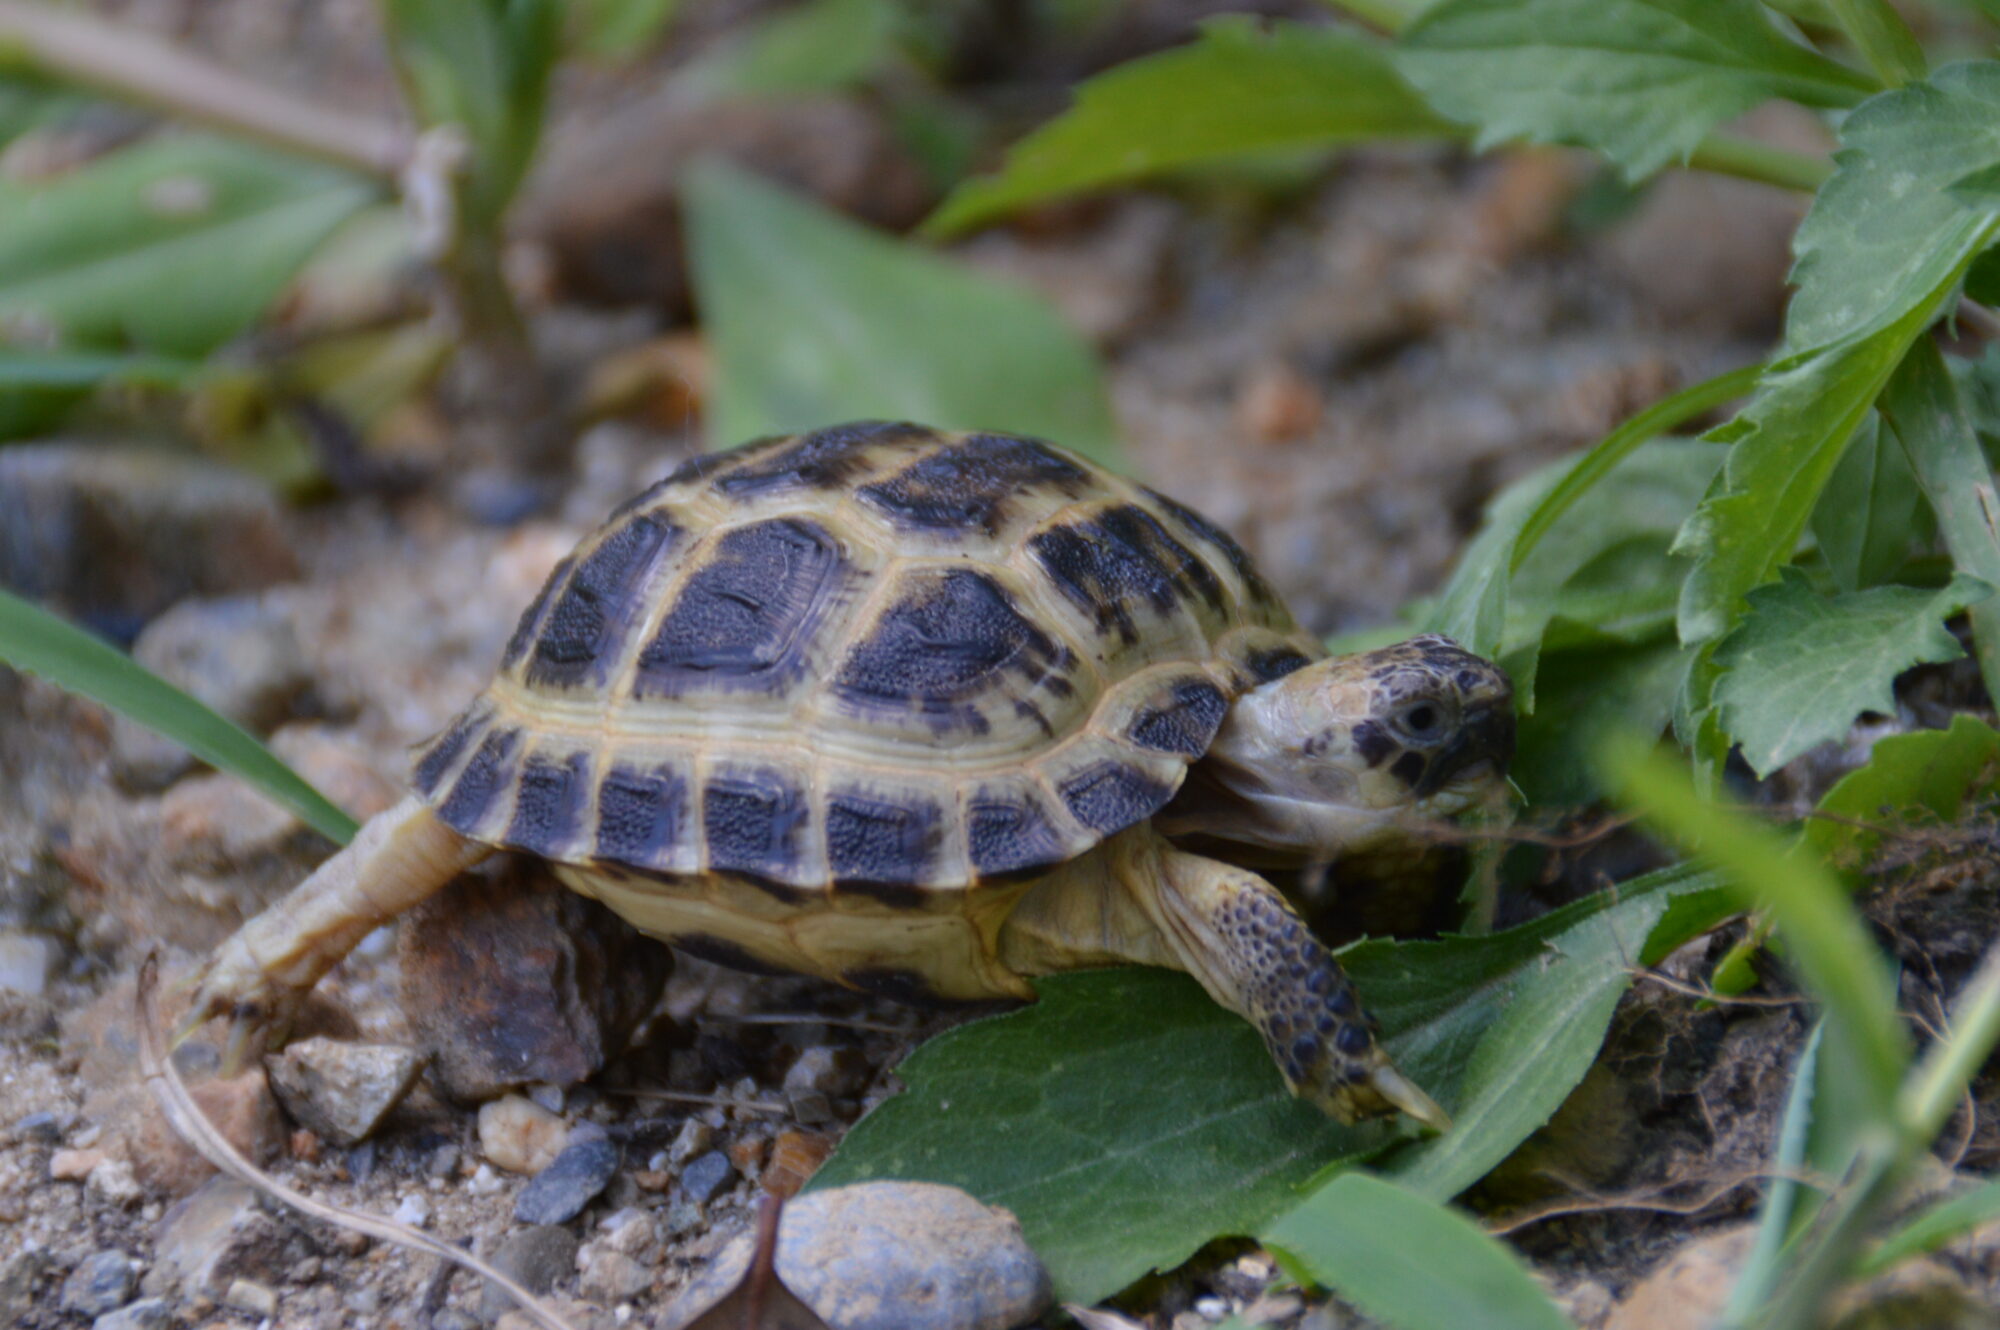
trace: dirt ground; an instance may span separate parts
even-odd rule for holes
[[[1054,210],[952,247],[966,263],[1041,289],[1094,339],[1105,359],[1132,466],[1151,484],[1196,503],[1247,545],[1305,623],[1329,634],[1387,621],[1408,599],[1434,589],[1476,523],[1482,503],[1510,479],[1596,439],[1634,409],[1681,385],[1761,355],[1776,331],[1795,203],[1763,187],[1726,180],[1667,177],[1602,221],[1589,205],[1603,191],[1579,159],[1523,151],[1474,162],[1447,150],[1357,151],[1301,175],[1280,195],[1201,180]],[[0,975],[13,945],[35,992],[0,989],[0,1321],[28,1330],[88,1323],[63,1290],[96,1253],[121,1252],[137,1262],[133,1296],[161,1298],[162,1324],[461,1328],[492,1321],[471,1277],[441,1278],[431,1259],[219,1201],[207,1220],[172,1208],[198,1181],[133,1103],[130,978],[147,948],[163,947],[171,980],[244,917],[309,871],[329,845],[233,782],[197,771],[92,705],[0,670]],[[550,501],[526,514],[441,479],[406,494],[347,493],[306,507],[280,506],[217,480],[196,517],[161,514],[176,600],[192,598],[186,636],[226,643],[192,669],[251,713],[277,749],[355,813],[387,807],[402,786],[409,750],[483,683],[520,609],[572,542],[624,497],[703,447],[696,382],[682,419],[624,418],[591,427],[578,441]],[[746,977],[684,959],[657,1009],[634,1012],[629,994],[563,989],[542,1053],[583,1027],[611,1064],[579,1085],[534,1085],[527,1096],[572,1128],[596,1124],[624,1147],[606,1194],[567,1227],[582,1253],[558,1256],[554,1290],[581,1324],[656,1326],[672,1293],[749,1222],[773,1171],[808,1169],[868,1107],[894,1091],[893,1065],[949,1020],[803,981]],[[1555,1122],[1467,1199],[1506,1231],[1584,1327],[1681,1325],[1618,1303],[1694,1242],[1749,1216],[1808,1014],[1787,998],[1708,1008],[1665,980],[1639,982],[1621,1008],[1600,1065]],[[451,1101],[433,1073],[368,1142],[342,1147],[281,1119],[260,1091],[215,1091],[278,1177],[315,1197],[407,1219],[488,1255],[512,1236],[523,1177],[494,1165],[474,1109]],[[103,7],[321,96],[383,96],[368,5],[133,3]],[[588,298],[601,218],[547,193],[530,198],[524,248],[542,275],[536,329],[559,373],[585,375],[592,363],[639,345],[686,346],[672,253],[644,255],[647,305],[608,306]],[[1885,871],[1875,921],[1903,958],[1906,1005],[1934,1019],[1995,926],[1990,851],[1974,838]],[[1242,1243],[1146,1283],[1122,1303],[1156,1330],[1200,1330],[1248,1308],[1255,1318],[1304,1330],[1365,1323],[1340,1305],[1269,1292],[1275,1268]],[[443,963],[385,930],[322,986],[320,1028],[385,1043],[415,1042],[406,969]],[[647,103],[646,73],[568,77],[547,173],[599,151]],[[1143,22],[1087,54],[1016,54],[1012,74],[1033,81],[1043,100],[1084,69],[1184,33],[1193,4],[1142,5]],[[867,105],[742,112],[735,149],[754,163],[806,121],[857,140],[880,133]],[[104,552],[77,541],[38,548],[65,563],[60,584],[101,627],[136,594],[100,565]],[[865,213],[857,199],[897,199],[906,164],[871,149],[813,183]],[[603,918],[560,917],[532,882],[521,908],[656,975],[664,962]],[[1930,1264],[1973,1304],[2000,1304],[2000,1238]],[[1989,1090],[1952,1126],[1944,1166],[1990,1168],[2000,1150]],[[106,483],[58,448],[36,463],[40,483],[77,494]],[[1696,944],[1665,977],[1702,976],[1727,937]],[[204,1249],[237,1262],[222,1280],[182,1279]],[[198,1080],[220,1051],[197,1041],[179,1056]],[[717,1156],[715,1185],[690,1188],[685,1166]],[[196,1256],[169,1259],[161,1234],[178,1224]],[[716,32],[763,7],[717,5]],[[1946,688],[1962,704],[1984,704],[1962,676]],[[921,213],[922,187],[880,221]]]

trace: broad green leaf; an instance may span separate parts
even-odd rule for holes
[[[1947,1197],[1922,1210],[1869,1251],[1855,1272],[1857,1278],[1870,1278],[1915,1255],[1939,1249],[1955,1239],[2000,1218],[2000,1182],[1990,1181]]]
[[[683,194],[695,288],[715,365],[708,427],[716,444],[861,418],[906,418],[941,427],[1003,430],[1048,438],[1107,461],[1115,457],[1115,429],[1097,362],[1086,343],[1036,296],[972,274],[945,259],[879,235],[729,166],[707,161],[689,170]]]
[[[1952,184],[1972,169],[2000,161],[2000,62],[1982,61],[1946,66],[1928,80],[1873,97],[1843,122],[1835,175],[1821,188],[1795,236],[1794,295],[1787,313],[1786,342],[1795,353],[1897,324],[1913,309],[1931,309],[1954,288],[1975,255],[1994,238],[2000,198],[1968,202],[1950,192]]]
[[[863,83],[881,71],[896,55],[899,21],[897,0],[808,0],[804,4],[775,13],[748,29],[736,43],[724,48],[687,73],[690,85],[709,95],[744,94],[774,96],[830,92]]]
[[[1904,451],[1894,436],[1871,414],[1856,433],[1831,474],[1810,519],[1811,533],[1840,590],[1852,592],[1889,581],[1917,546],[1927,545],[1935,533],[1930,513]]]
[[[389,48],[411,106],[424,126],[456,125],[468,135],[472,159],[460,198],[469,230],[490,234],[526,174],[541,135],[550,75],[560,48],[563,11],[559,0],[384,0],[381,7]]]
[[[1880,738],[1872,748],[1867,764],[1841,778],[1819,801],[1819,816],[1806,822],[1802,838],[1809,850],[1828,863],[1849,868],[1859,866],[1880,840],[1879,827],[1895,825],[1916,816],[1947,826],[1958,819],[1966,796],[1990,788],[2000,767],[2000,733],[1974,716],[1958,714],[1948,730],[1924,730]]]
[[[205,354],[243,331],[258,318],[312,251],[341,223],[374,198],[374,186],[348,174],[222,140],[177,136],[140,143],[44,184],[0,184],[0,319],[44,328],[65,343],[193,357]]]
[[[1650,824],[1715,863],[1751,906],[1768,911],[1786,943],[1788,955],[1810,993],[1828,1011],[1830,1048],[1853,1059],[1855,1089],[1865,1100],[1874,1126],[1886,1129],[1892,1125],[1895,1095],[1910,1061],[1910,1043],[1898,1011],[1895,985],[1887,964],[1850,901],[1849,893],[1825,864],[1808,855],[1790,854],[1776,833],[1695,793],[1686,771],[1634,735],[1614,733],[1601,751],[1604,772]]]
[[[59,123],[88,104],[86,99],[73,91],[31,72],[7,69],[5,60],[0,58],[0,147],[4,147],[17,136],[46,125]]]
[[[615,59],[636,55],[652,44],[669,26],[679,11],[681,0],[576,0],[572,7],[571,34],[574,45],[588,55]]]
[[[0,441],[26,437],[52,427],[64,414],[98,388],[116,385],[176,386],[186,382],[195,371],[191,363],[159,357],[104,353],[25,350],[0,347]]]
[[[1380,44],[1347,32],[1283,22],[1264,28],[1245,20],[1219,20],[1205,25],[1197,42],[1127,62],[1078,86],[1076,106],[1014,146],[1001,173],[967,182],[953,192],[924,226],[929,235],[950,235],[1034,202],[1260,152],[1455,134],[1403,81]]]
[[[1668,638],[1639,646],[1606,641],[1543,652],[1537,674],[1536,711],[1520,720],[1516,754],[1509,771],[1532,808],[1578,807],[1604,795],[1590,761],[1600,736],[1613,727],[1657,735],[1670,721],[1675,696],[1687,666],[1689,651]]]
[[[0,664],[38,675],[122,713],[172,739],[215,768],[236,775],[330,839],[342,844],[354,835],[358,825],[316,791],[247,732],[137,664],[129,656],[29,602],[0,589]]]
[[[1995,481],[1956,385],[1935,345],[1927,340],[1913,347],[1884,393],[1880,408],[1899,440],[1936,519],[1956,567],[2000,587],[2000,497],[1996,497]],[[1975,650],[1990,695],[2000,695],[2000,602],[1988,600],[1973,607],[1970,614]]]
[[[1785,97],[1815,107],[1848,107],[1876,88],[1873,81],[1785,37],[1754,0],[1446,0],[1429,8],[1402,36],[1398,66],[1439,111],[1476,128],[1476,147],[1520,139],[1597,148],[1634,180],[1686,157],[1713,127],[1773,97]]]
[[[1350,1172],[1331,1181],[1261,1234],[1295,1273],[1335,1291],[1374,1319],[1399,1330],[1566,1330],[1570,1324],[1512,1252],[1467,1217],[1378,1178]]]
[[[1818,743],[1841,737],[1862,712],[1895,713],[1894,678],[1912,665],[1957,659],[1965,654],[1943,620],[1994,593],[1992,585],[1961,574],[1939,590],[1890,585],[1828,598],[1815,593],[1802,573],[1788,567],[1779,582],[1750,592],[1750,612],[1715,650],[1715,663],[1724,671],[1714,693],[1724,727],[1741,745],[1743,756],[1761,778]]]
[[[952,1030],[920,1048],[898,1071],[910,1088],[859,1123],[811,1184],[816,1188],[887,1177],[949,1182],[1016,1213],[1065,1301],[1096,1302],[1153,1269],[1175,1266],[1216,1235],[1254,1233],[1297,1202],[1296,1187],[1331,1165],[1371,1156],[1395,1137],[1387,1125],[1344,1129],[1289,1095],[1254,1029],[1212,1003],[1189,976],[1159,970],[1122,969],[1056,976],[1038,981],[1039,1004]],[[1441,1200],[1469,1186],[1547,1120],[1589,1067],[1635,957],[1647,962],[1713,926],[1729,910],[1708,876],[1672,870],[1621,886],[1504,933],[1427,942],[1367,942],[1341,953],[1400,1066],[1452,1111],[1458,1124],[1443,1137],[1406,1147],[1385,1162],[1408,1185]]]

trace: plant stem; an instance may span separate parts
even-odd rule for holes
[[[1825,157],[1794,152],[1758,141],[1725,134],[1710,134],[1698,144],[1685,163],[1688,167],[1757,181],[1788,189],[1813,192],[1833,173],[1833,164]]]
[[[1408,0],[1325,0],[1330,6],[1344,11],[1353,17],[1392,35],[1400,33],[1415,16]]]
[[[395,124],[314,105],[261,84],[155,38],[72,11],[57,11],[47,5],[0,0],[0,70],[26,70],[84,86],[101,94],[293,152],[327,161],[393,183],[409,154],[412,138]]]
[[[1917,39],[1886,0],[1828,0],[1828,6],[1845,34],[1886,87],[1894,88],[1925,78],[1928,63]]]
[[[1898,1107],[1898,1117],[1912,1149],[1923,1149],[1941,1131],[1963,1096],[1965,1089],[2000,1039],[2000,945],[1990,947],[1979,968],[1958,995],[1950,1034],[1931,1049],[1907,1084]]]

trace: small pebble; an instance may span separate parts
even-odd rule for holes
[[[119,1208],[131,1206],[143,1198],[144,1190],[137,1179],[132,1165],[125,1160],[114,1158],[105,1161],[91,1172],[86,1182],[87,1192]]]
[[[15,1141],[32,1141],[44,1143],[53,1143],[61,1138],[64,1127],[64,1120],[53,1112],[41,1111],[26,1115],[17,1121],[10,1130]]]
[[[499,1244],[489,1261],[501,1272],[537,1295],[547,1293],[556,1279],[574,1269],[579,1242],[568,1230],[557,1226],[534,1226],[512,1234]],[[482,1319],[490,1322],[515,1305],[497,1286],[484,1283],[478,1309]]]
[[[387,1044],[366,1044],[316,1037],[295,1042],[266,1062],[271,1087],[292,1117],[325,1140],[353,1146],[374,1132],[384,1118],[412,1090],[423,1068],[423,1057],[413,1049]]]
[[[707,1122],[699,1118],[690,1118],[683,1122],[667,1154],[667,1161],[676,1164],[683,1163],[708,1149],[714,1138],[714,1128]],[[667,1166],[667,1162],[653,1162],[648,1167],[664,1170]]]
[[[687,1198],[697,1204],[705,1205],[734,1180],[736,1171],[727,1155],[720,1151],[713,1150],[688,1163],[682,1171],[680,1179],[683,1191]]]
[[[429,1204],[419,1195],[412,1194],[403,1198],[392,1215],[396,1222],[415,1227],[421,1227],[427,1223],[430,1216]]]
[[[87,1179],[93,1171],[106,1161],[106,1156],[103,1151],[92,1149],[69,1149],[53,1152],[49,1162],[49,1177],[55,1181],[79,1181]]]
[[[620,1151],[600,1129],[577,1129],[565,1149],[524,1187],[516,1200],[515,1219],[528,1224],[562,1224],[575,1217],[604,1189],[618,1169]]]
[[[535,1104],[551,1114],[559,1114],[563,1111],[565,1094],[563,1087],[547,1083],[536,1083],[526,1087],[525,1094]]]
[[[579,1256],[580,1286],[583,1295],[606,1304],[614,1304],[635,1298],[651,1288],[653,1280],[651,1270],[632,1258],[599,1242],[583,1248]]]
[[[491,1164],[482,1162],[465,1184],[467,1192],[481,1196],[494,1194],[503,1189],[504,1183]]]
[[[475,1317],[453,1308],[447,1308],[437,1313],[431,1320],[431,1330],[479,1330],[480,1323]]]
[[[239,1279],[231,1283],[221,1300],[224,1305],[260,1317],[270,1317],[276,1310],[278,1301],[275,1292],[264,1285]]]
[[[97,1317],[93,1323],[93,1330],[164,1330],[172,1321],[172,1304],[165,1298],[149,1297],[131,1303],[124,1307]]]
[[[83,1258],[65,1281],[60,1296],[62,1308],[75,1314],[94,1317],[118,1309],[131,1297],[137,1279],[133,1261],[123,1251],[101,1250]]]
[[[1228,1302],[1223,1298],[1208,1296],[1195,1299],[1192,1305],[1194,1310],[1206,1320],[1220,1322],[1230,1311]]]
[[[477,1118],[481,1149],[494,1164],[512,1172],[531,1175],[541,1173],[564,1151],[570,1130],[559,1117],[522,1096],[509,1095],[483,1105]]]

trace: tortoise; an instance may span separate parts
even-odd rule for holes
[[[1335,658],[1296,622],[1235,540],[1195,511],[1045,441],[869,421],[756,442],[691,461],[622,506],[560,563],[521,618],[490,686],[415,755],[412,794],[216,950],[181,1029],[228,1014],[238,1055],[283,1032],[306,991],[365,935],[497,849],[541,857],[563,882],[686,953],[749,970],[797,972],[905,1000],[1032,1000],[1031,975],[1127,962],[1182,969],[1259,1030],[1291,1089],[1342,1122],[1400,1110],[1440,1130],[1449,1120],[1385,1055],[1346,975],[1270,881],[1242,864],[1316,861],[1413,842],[1417,823],[1451,816],[1503,789],[1514,735],[1510,685],[1500,669],[1438,635]]]

